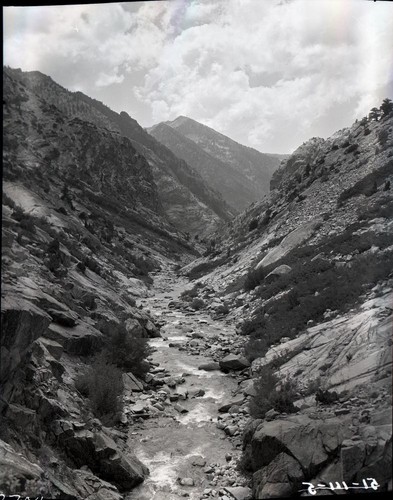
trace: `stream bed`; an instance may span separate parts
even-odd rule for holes
[[[232,399],[238,387],[237,378],[232,374],[225,374],[219,370],[205,371],[197,369],[201,364],[212,360],[205,357],[202,352],[198,355],[191,355],[185,350],[175,347],[191,339],[187,335],[193,332],[203,335],[203,341],[226,332],[230,335],[234,335],[234,327],[226,324],[225,320],[214,320],[206,313],[191,313],[168,308],[170,301],[179,300],[179,295],[192,285],[184,278],[172,278],[171,274],[161,272],[155,276],[154,288],[156,292],[153,297],[141,299],[139,303],[149,310],[154,318],[164,324],[161,329],[162,338],[151,339],[150,343],[154,350],[152,361],[168,371],[172,377],[184,377],[184,382],[176,389],[187,397],[178,402],[183,412],[167,408],[159,415],[145,420],[142,424],[130,428],[128,444],[135,454],[150,469],[150,474],[143,483],[126,496],[127,500],[175,500],[186,497],[194,500],[202,498],[218,498],[219,490],[225,486],[225,479],[228,475],[228,470],[234,469],[241,452],[223,431],[217,427],[218,408]],[[240,486],[239,473],[235,471],[226,486]],[[204,391],[203,396],[195,396],[200,389]],[[222,477],[218,481],[213,478],[218,474]]]

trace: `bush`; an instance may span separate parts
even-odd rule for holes
[[[81,394],[89,398],[94,413],[97,417],[104,418],[105,422],[112,422],[116,420],[118,415],[122,409],[122,404],[121,397],[124,389],[121,371],[113,364],[108,359],[105,353],[101,353],[94,358],[91,366],[85,374],[79,375],[75,381],[75,386]]]
[[[12,217],[19,222],[26,217],[26,214],[21,207],[17,206],[16,207],[13,211],[12,216]]]
[[[126,372],[132,372],[134,375],[142,377],[146,375],[150,368],[150,366],[146,359],[152,352],[148,343],[148,339],[128,332],[124,324],[121,324],[114,328],[110,335],[108,343],[106,347],[106,351],[109,361],[116,366]]]
[[[198,310],[202,309],[205,305],[205,303],[202,299],[198,298],[194,298],[191,303],[191,308],[195,309],[193,310]]]
[[[225,315],[229,314],[230,311],[228,306],[229,305],[225,304],[217,307],[216,312],[218,314]]]
[[[265,365],[260,370],[257,378],[254,382],[254,386],[256,393],[252,398],[250,404],[250,413],[253,418],[263,418],[268,411],[273,409],[281,413],[292,413],[296,411],[296,408],[293,404],[297,397],[296,390],[296,386],[295,382],[287,377],[280,382],[276,374],[275,375],[271,366]],[[279,390],[275,390],[278,385]]]
[[[258,219],[254,218],[254,220],[253,218],[249,224],[249,231],[252,231],[258,227]]]
[[[246,291],[250,291],[254,289],[258,286],[259,286],[266,276],[266,272],[264,268],[262,267],[261,267],[257,269],[250,269],[247,274],[246,277],[244,285],[244,290]]]
[[[324,404],[330,404],[338,400],[339,397],[336,391],[331,391],[333,392],[327,391],[329,390],[318,389],[315,395],[315,401]]]
[[[344,153],[347,154],[353,152],[355,152],[358,148],[359,147],[358,144],[353,144],[349,145],[346,149]]]
[[[292,338],[306,328],[308,321],[312,320],[316,322],[323,320],[326,309],[344,312],[355,305],[361,295],[368,289],[391,274],[393,266],[393,252],[385,250],[391,240],[387,234],[376,235],[372,233],[365,233],[358,237],[364,242],[354,244],[352,240],[347,241],[343,240],[334,250],[338,253],[346,244],[349,249],[353,246],[364,251],[374,244],[385,249],[384,253],[361,255],[354,255],[350,265],[338,267],[326,259],[306,260],[305,256],[311,251],[311,247],[306,247],[302,250],[305,255],[295,263],[291,263],[291,253],[286,257],[287,263],[292,265],[292,272],[286,275],[280,276],[274,283],[264,284],[258,289],[258,294],[262,300],[270,299],[280,293],[280,297],[270,301],[264,308],[257,310],[252,318],[244,322],[242,326],[242,333],[251,336],[245,348],[246,355],[252,358],[263,356],[270,346],[284,337]],[[325,245],[315,246],[314,252],[328,251],[333,242],[329,241]],[[293,289],[290,293],[281,293],[289,289]],[[302,254],[299,248],[295,253]],[[348,234],[344,236],[348,239]]]
[[[35,232],[35,227],[33,218],[29,217],[25,217],[21,220],[20,221],[20,227],[26,231],[34,234]]]
[[[185,290],[180,294],[180,298],[184,301],[192,301],[190,300],[198,296],[198,289],[201,288],[202,285],[198,283],[193,288],[186,290]]]
[[[378,136],[378,140],[381,146],[383,146],[386,144],[389,134],[387,129],[383,129],[379,131]]]

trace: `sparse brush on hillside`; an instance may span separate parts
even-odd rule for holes
[[[75,387],[82,395],[88,397],[91,403],[92,409],[95,415],[102,419],[104,423],[111,424],[117,421],[122,408],[122,402],[121,398],[124,389],[121,370],[109,361],[107,354],[101,351],[93,360],[92,364],[85,373],[78,375],[75,381]]]
[[[273,369],[269,364],[261,368],[254,382],[254,386],[256,393],[252,398],[250,404],[250,413],[253,418],[263,418],[268,411],[272,409],[281,413],[292,413],[296,411],[296,407],[293,404],[297,397],[297,387],[295,381],[287,377],[280,381],[278,376],[275,374]]]
[[[327,260],[319,259],[312,261],[301,260],[293,265],[292,273],[279,277],[274,283],[262,285],[259,289],[259,295],[264,301],[282,292],[292,290],[291,294],[285,293],[279,298],[270,302],[256,313],[254,317],[244,323],[242,327],[242,333],[251,336],[245,349],[246,355],[251,359],[262,356],[266,353],[270,346],[284,337],[292,338],[306,327],[310,320],[316,322],[321,320],[327,309],[344,312],[354,305],[362,294],[377,283],[391,274],[393,267],[393,252],[386,250],[381,254],[369,253],[365,255],[354,255],[350,264],[340,268]],[[365,241],[364,248],[369,248],[374,244],[382,248],[386,248],[390,245],[391,240],[388,235],[374,235],[374,241]]]
[[[125,372],[132,372],[134,375],[142,377],[148,372],[150,366],[146,359],[151,353],[151,349],[148,343],[148,339],[129,332],[123,323],[118,326],[113,328],[110,332],[106,347],[104,351],[110,362]]]

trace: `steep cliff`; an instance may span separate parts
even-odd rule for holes
[[[3,102],[4,112],[2,243],[2,287],[1,392],[0,491],[10,494],[39,495],[56,498],[124,498],[120,492],[129,490],[145,479],[148,471],[125,443],[129,416],[122,410],[123,401],[121,372],[112,364],[94,357],[104,347],[113,350],[113,335],[117,332],[121,347],[123,326],[132,339],[130,352],[119,351],[115,363],[138,347],[134,357],[137,376],[142,376],[149,364],[141,365],[148,352],[144,347],[147,338],[160,335],[159,328],[146,311],[136,307],[136,297],[149,296],[152,280],[150,273],[169,260],[188,261],[197,253],[167,220],[149,164],[128,139],[96,123],[66,114],[39,94],[13,71],[5,69]],[[129,364],[128,383],[138,390],[144,387],[143,377],[137,379]],[[83,386],[83,374],[89,375],[88,386]],[[102,377],[97,383],[93,376]]]

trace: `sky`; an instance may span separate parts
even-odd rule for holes
[[[144,127],[184,115],[207,125],[241,143],[263,152],[290,153],[311,137],[327,137],[366,115],[373,106],[379,107],[384,97],[393,98],[393,2],[353,0],[164,0],[159,1],[24,7],[4,7],[3,12],[3,36],[4,64],[27,71],[38,70],[50,76],[58,83],[72,91],[80,90],[118,112],[126,111]]]

